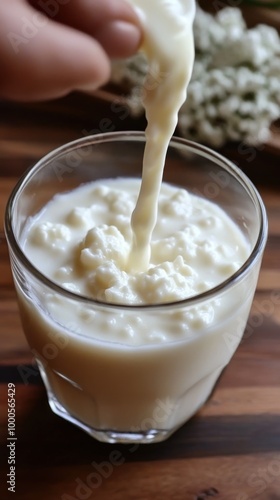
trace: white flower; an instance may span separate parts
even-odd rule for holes
[[[248,144],[256,145],[267,140],[271,123],[280,117],[280,37],[274,28],[264,25],[259,25],[251,29],[247,28],[239,8],[224,8],[214,16],[202,11],[198,6],[194,26],[194,34],[196,54],[192,78],[188,88],[188,97],[180,111],[178,125],[180,134],[185,137],[217,147],[222,146],[225,142],[242,140]],[[115,63],[113,67],[112,80],[116,83],[130,83],[131,92],[128,97],[128,103],[133,114],[142,113],[141,90],[147,69],[147,63],[143,55],[138,55],[128,60]]]

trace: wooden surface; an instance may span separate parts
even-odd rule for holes
[[[0,340],[1,344],[0,375],[1,482],[0,499],[16,498],[23,500],[71,500],[75,499],[122,500],[204,500],[212,497],[218,500],[280,500],[280,306],[275,303],[275,292],[280,291],[280,185],[276,164],[280,162],[266,150],[258,151],[250,162],[239,153],[237,144],[227,150],[253,178],[266,204],[269,220],[269,237],[253,308],[244,339],[230,364],[223,373],[211,398],[201,411],[167,441],[158,445],[125,446],[100,444],[81,431],[52,413],[47,403],[45,391],[22,332],[14,293],[2,223],[5,204],[12,188],[22,172],[44,154],[63,143],[104,127],[104,119],[111,120],[111,128],[115,130],[144,128],[144,121],[134,121],[111,108],[109,103],[99,103],[95,99],[74,95],[68,98],[45,104],[23,105],[0,103],[0,300]],[[16,493],[7,492],[8,453],[7,442],[7,395],[8,383],[14,383],[16,388]],[[112,452],[118,452],[118,465],[112,465]],[[267,174],[274,164],[275,178],[271,179]]]

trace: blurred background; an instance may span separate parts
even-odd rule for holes
[[[195,39],[197,54],[196,66],[189,90],[189,98],[182,113],[176,134],[199,141],[225,154],[241,167],[255,181],[280,182],[277,168],[280,152],[280,39],[280,2],[272,0],[199,0],[195,28]],[[0,101],[0,166],[2,175],[18,175],[49,151],[64,143],[92,133],[132,129],[143,130],[146,124],[141,102],[140,86],[143,82],[143,61],[136,60],[114,64],[111,83],[93,95],[74,93],[64,98],[35,104],[19,104],[14,102]],[[265,161],[266,169],[261,168]],[[227,81],[223,81],[226,74]]]

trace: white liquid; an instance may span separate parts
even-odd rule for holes
[[[143,91],[143,100],[148,124],[146,130],[146,147],[143,162],[143,169],[141,190],[137,204],[133,213],[131,222],[133,234],[132,247],[128,260],[127,267],[131,270],[146,270],[149,264],[151,235],[156,223],[157,215],[158,199],[168,145],[177,124],[179,110],[186,98],[187,86],[191,76],[194,58],[194,47],[192,27],[195,11],[195,0],[130,0],[140,11],[144,27],[144,40],[142,48],[149,60],[149,71]]]

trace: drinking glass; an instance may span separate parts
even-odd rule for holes
[[[30,220],[58,193],[65,193],[79,186],[96,180],[127,177],[141,179],[145,135],[140,132],[117,132],[86,137],[67,144],[46,155],[21,178],[11,194],[6,211],[5,228],[14,280],[23,328],[31,350],[36,358],[53,412],[76,425],[98,440],[113,443],[150,443],[164,440],[196,413],[209,397],[223,369],[229,362],[242,338],[254,295],[267,236],[267,220],[264,205],[254,185],[239,168],[219,154],[201,145],[179,138],[173,138],[168,149],[163,181],[176,185],[217,204],[226,212],[243,233],[249,248],[249,255],[246,261],[232,276],[210,290],[178,302],[139,306],[110,304],[75,294],[53,282],[33,265],[24,249],[24,232]],[[149,341],[130,345],[128,331],[137,327]],[[118,338],[110,339],[111,324],[118,332]],[[159,341],[158,335],[168,338],[165,342]],[[208,321],[202,319],[208,313]]]

